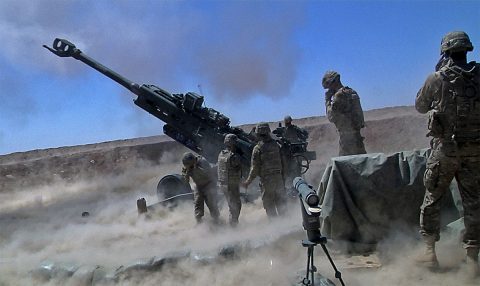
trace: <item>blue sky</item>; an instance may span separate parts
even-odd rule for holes
[[[50,45],[55,37],[63,37],[73,42],[85,53],[135,82],[157,85],[174,93],[197,92],[200,84],[207,104],[229,116],[234,125],[262,121],[280,120],[287,114],[297,117],[324,115],[322,77],[325,71],[333,69],[341,73],[343,83],[357,90],[365,110],[391,106],[412,105],[417,91],[438,60],[440,41],[445,32],[462,29],[469,34],[476,49],[468,55],[470,60],[479,60],[480,40],[480,1],[143,1],[103,1],[2,0],[0,4],[0,127],[0,154],[37,149],[76,145],[160,134],[164,124],[132,103],[134,96],[120,86],[82,63],[70,58],[59,58],[42,48],[42,44]]]

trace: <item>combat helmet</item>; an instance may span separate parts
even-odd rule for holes
[[[233,145],[234,145],[238,138],[237,135],[233,134],[227,134],[224,139],[224,144],[228,146]]]
[[[191,152],[187,152],[185,153],[184,153],[182,158],[182,162],[185,167],[192,167],[196,160],[196,156],[192,153]]]
[[[260,123],[258,123],[255,130],[257,136],[262,136],[270,135],[271,130],[268,123],[262,122]]]
[[[453,31],[455,32],[450,32],[445,35],[442,39],[441,44],[441,54],[448,52],[468,51],[472,51],[473,50],[473,46],[470,40],[468,35],[465,32],[461,31]]]
[[[327,71],[323,77],[322,80],[322,86],[326,88],[327,87],[331,85],[335,80],[340,79],[340,74],[335,71]]]
[[[292,123],[292,117],[288,115],[284,117],[284,120],[285,124]]]

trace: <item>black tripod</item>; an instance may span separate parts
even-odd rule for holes
[[[327,241],[326,237],[320,237],[319,242],[313,242],[309,240],[302,240],[302,246],[307,248],[307,261],[306,274],[302,281],[302,285],[315,286],[314,276],[317,269],[314,265],[314,247],[318,244],[320,244],[325,253],[329,260],[335,272],[335,278],[339,279],[342,286],[345,286],[344,282],[342,278],[341,273],[337,268],[332,259],[325,245]],[[310,279],[308,278],[310,274]]]
[[[320,219],[321,207],[319,207],[320,200],[313,187],[307,184],[301,177],[296,177],[293,182],[295,189],[298,191],[302,213],[303,227],[306,231],[307,235],[307,240],[302,240],[302,246],[307,248],[307,266],[306,275],[302,281],[302,285],[315,286],[314,275],[317,270],[314,264],[314,257],[313,259],[314,247],[318,244],[320,244],[335,271],[335,277],[341,282],[342,286],[345,286],[340,273],[336,267],[325,245],[327,241],[326,237],[322,236],[320,232]],[[309,278],[310,274],[311,281]]]

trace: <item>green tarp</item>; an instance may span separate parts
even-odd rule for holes
[[[405,227],[418,228],[420,208],[424,197],[423,175],[425,171],[426,159],[429,153],[429,149],[399,152],[388,155],[380,153],[346,156],[332,158],[325,171],[320,184],[319,190],[322,206],[321,218],[322,222],[322,234],[332,239],[361,243],[374,244],[378,242],[394,228]],[[446,224],[458,218],[459,214],[449,192],[443,203],[442,214],[442,223]]]

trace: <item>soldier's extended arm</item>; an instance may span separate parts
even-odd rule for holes
[[[241,172],[242,167],[241,164],[241,163],[237,155],[235,154],[233,154],[230,159],[229,162],[229,163],[232,168]]]
[[[259,170],[261,162],[260,159],[260,153],[258,148],[256,147],[255,147],[252,154],[251,165],[249,174],[247,178],[244,183],[244,186],[247,187],[259,174]]]
[[[360,99],[357,93],[353,93],[355,94],[352,94],[352,107],[351,105],[352,111],[352,116],[353,124],[355,128],[360,129],[365,127],[365,123],[364,119],[363,108],[362,110]]]
[[[216,171],[205,158],[201,157],[198,157],[197,162],[197,168],[201,169],[201,170],[205,173],[211,178],[217,177],[216,176],[215,171]]]
[[[438,86],[438,84],[434,84],[438,81],[436,80],[437,76],[435,72],[434,74],[429,75],[422,88],[418,91],[415,102],[415,107],[418,112],[423,113],[427,113],[431,108],[435,93],[440,91],[441,86]]]

